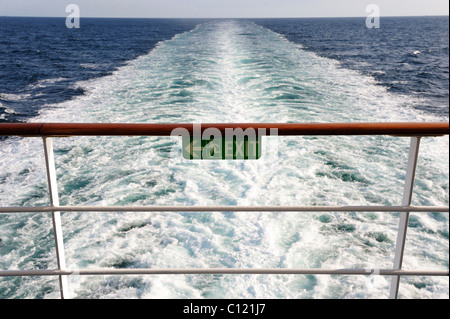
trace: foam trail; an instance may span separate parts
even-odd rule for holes
[[[159,45],[149,54],[134,61],[108,77],[79,84],[90,93],[45,111],[33,121],[60,122],[146,122],[150,123],[179,122],[301,122],[424,121],[437,120],[413,110],[414,100],[389,94],[371,78],[340,67],[336,62],[305,51],[277,34],[247,21],[223,20],[204,24]],[[62,205],[394,205],[400,203],[407,156],[408,139],[389,137],[283,137],[264,140],[267,150],[259,161],[186,161],[179,155],[180,140],[173,138],[56,138],[55,147]],[[124,213],[109,214],[63,214],[67,264],[73,268],[98,267],[268,267],[391,268],[398,218],[391,214],[362,213],[354,214],[214,213]],[[322,298],[383,297],[388,295],[389,278],[310,276],[182,276],[150,277],[106,277],[72,278],[72,291],[77,297],[186,298]],[[40,141],[11,139],[1,151],[0,205],[42,205],[48,202]],[[14,216],[0,216],[2,241],[11,245],[13,237],[25,242],[43,241],[38,259],[31,247],[16,246],[2,253],[1,269],[53,265],[52,237],[34,233],[37,224],[51,227],[46,217]],[[406,267],[448,268],[448,215],[424,214],[413,218],[416,225],[409,234]],[[415,204],[448,205],[448,138],[427,139],[423,143],[415,198]],[[441,280],[433,278],[407,279],[401,289],[405,297],[444,298],[449,294]],[[38,284],[26,285],[10,295],[56,297],[56,292],[44,293],[45,286],[55,287],[56,283],[43,279],[36,279]],[[3,288],[11,282],[0,281]]]

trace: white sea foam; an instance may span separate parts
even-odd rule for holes
[[[30,94],[20,94],[4,93],[0,92],[0,98],[4,100],[14,102],[19,101],[30,98]]]
[[[251,23],[240,21],[217,21],[203,24],[191,31],[159,44],[151,53],[133,61],[110,76],[80,83],[90,93],[42,112],[35,122],[198,122],[339,122],[431,121],[440,120],[414,110],[415,99],[390,94],[372,78],[340,67],[337,62],[307,52],[275,33]],[[178,155],[181,143],[177,138],[130,137],[54,139],[61,203],[65,205],[391,205],[400,204],[409,143],[405,138],[383,137],[284,137],[263,139],[264,153],[259,161],[187,161]],[[399,218],[394,214],[372,213],[345,214],[243,213],[129,213],[105,213],[63,214],[67,263],[70,268],[125,267],[258,267],[391,268]],[[175,276],[71,278],[73,295],[80,297],[185,298],[379,298],[387,297],[390,279],[385,277],[277,276]],[[40,141],[33,139],[10,139],[1,150],[0,177],[0,205],[42,205],[48,202]],[[422,214],[414,218],[415,226],[409,234],[405,267],[448,269],[448,216],[439,214]],[[448,205],[448,138],[425,138],[423,142],[414,204]],[[36,235],[34,227],[20,228],[19,224],[30,224],[28,217],[8,216],[0,222],[2,238],[19,238],[24,243],[41,238],[46,249],[37,260],[32,252],[18,246],[2,256],[1,266],[6,269],[39,264],[54,266],[51,236]],[[404,297],[448,298],[448,284],[433,278],[404,278],[400,291]],[[32,296],[42,294],[39,284],[56,285],[52,280],[38,279],[37,284],[28,284],[14,295]],[[9,283],[0,281],[0,288]]]
[[[58,77],[57,78],[53,78],[43,79],[29,85],[28,85],[27,89],[45,88],[51,84],[54,84],[60,82],[69,80],[67,79],[69,78]]]

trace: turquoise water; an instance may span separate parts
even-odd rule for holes
[[[417,110],[418,97],[390,93],[372,77],[340,66],[338,62],[305,50],[278,34],[249,21],[237,20],[219,20],[198,25],[195,29],[158,44],[154,50],[130,62],[108,76],[76,83],[86,94],[66,102],[47,105],[32,122],[212,123],[243,122],[357,122],[442,121],[438,116]],[[408,138],[381,137],[272,137],[264,139],[263,157],[257,161],[186,161],[181,155],[181,139],[164,137],[74,137],[54,140],[61,205],[397,205],[401,203],[409,142]],[[399,214],[381,213],[130,213],[62,213],[67,264],[70,269],[108,267],[118,268],[173,267],[392,268]],[[221,276],[164,276],[68,277],[72,297],[85,298],[381,298],[389,296],[389,276]],[[11,139],[2,143],[0,169],[0,205],[47,205],[48,197],[41,139]],[[0,269],[43,269],[56,267],[50,215],[0,215]],[[448,269],[448,214],[412,214],[404,263],[405,269]],[[423,139],[413,205],[448,205],[448,137]],[[5,298],[58,298],[57,278],[33,278],[0,279],[0,297]],[[401,280],[400,298],[448,298],[448,278],[408,277]]]

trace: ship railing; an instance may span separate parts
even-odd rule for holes
[[[50,206],[22,207],[0,207],[0,214],[39,213],[51,213],[52,217],[56,251],[57,269],[37,270],[0,270],[0,277],[35,276],[59,276],[60,298],[69,298],[68,275],[140,275],[209,274],[236,275],[241,274],[314,275],[357,275],[366,276],[371,275],[392,276],[389,298],[397,300],[401,276],[449,276],[449,270],[429,270],[423,269],[409,270],[403,269],[403,260],[410,213],[449,213],[449,206],[411,206],[421,137],[435,137],[449,135],[449,122],[436,122],[430,123],[303,123],[279,124],[274,123],[254,124],[250,123],[240,124],[201,124],[201,131],[212,128],[224,133],[226,129],[238,129],[271,130],[279,136],[360,136],[383,135],[411,138],[402,201],[398,206],[256,206],[249,207],[233,206],[117,206],[110,207],[61,206],[59,200],[58,187],[52,139],[56,137],[87,136],[172,136],[174,131],[181,129],[193,135],[198,125],[194,124],[122,124],[88,123],[0,123],[0,136],[38,137],[43,139],[43,144],[50,199]],[[140,269],[67,269],[65,260],[61,212],[298,212],[387,212],[400,214],[393,265],[392,269],[367,268],[331,269],[315,268],[311,269],[263,268],[191,268],[181,269],[177,268],[159,269],[152,268]]]

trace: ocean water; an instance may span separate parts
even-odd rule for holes
[[[80,29],[66,29],[64,19],[0,18],[0,122],[119,122],[123,123],[342,122],[448,121],[448,17],[422,18],[384,18],[380,29],[367,30],[364,19],[276,19],[176,20],[82,19]],[[181,140],[169,137],[77,137],[54,139],[61,205],[400,205],[409,145],[409,138],[380,137],[266,137],[263,143],[263,157],[257,161],[186,161],[181,155]],[[191,213],[61,213],[67,264],[70,269],[100,268],[268,267],[294,268],[392,268],[399,214],[385,213]],[[73,298],[387,298],[391,277],[376,276],[188,275],[184,276],[69,276],[70,291]],[[0,206],[49,204],[41,139],[10,138],[0,141]],[[0,214],[0,269],[44,269],[56,267],[51,218],[48,214]],[[403,268],[447,270],[449,266],[449,214],[422,213],[411,216]],[[413,201],[414,205],[448,205],[449,173],[449,137],[423,138]],[[58,278],[0,278],[0,298],[58,298]],[[406,277],[401,279],[400,298],[449,298],[448,278]]]

